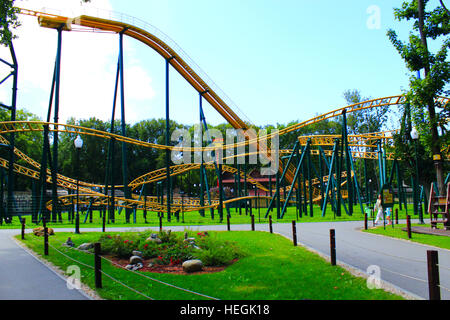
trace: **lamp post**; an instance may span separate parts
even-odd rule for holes
[[[419,223],[424,225],[422,210],[421,206],[421,202],[418,196],[419,177],[418,166],[418,155],[417,146],[418,142],[419,134],[416,128],[414,126],[411,131],[411,137],[414,141],[415,157],[415,182],[413,186],[414,190],[413,189],[414,203],[414,214],[419,214]]]
[[[75,229],[75,233],[78,234],[80,233],[79,228],[79,171],[80,153],[83,143],[83,141],[80,136],[79,134],[75,140],[74,139],[74,144],[76,149],[77,157],[76,171],[77,179],[77,202],[76,214]]]

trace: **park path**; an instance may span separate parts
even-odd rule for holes
[[[329,256],[329,229],[336,229],[336,246],[338,263],[349,266],[365,274],[369,266],[378,266],[382,280],[405,292],[413,297],[421,299],[428,299],[428,294],[426,250],[437,250],[439,255],[441,293],[442,299],[450,300],[450,250],[436,248],[407,241],[360,232],[363,222],[336,222],[296,223],[298,243],[316,251],[325,256]],[[68,290],[64,281],[46,267],[28,254],[9,237],[15,234],[19,234],[20,230],[0,230],[0,299],[85,299],[87,298],[75,290]],[[273,231],[292,240],[292,225],[288,223],[282,224],[273,224]],[[218,230],[226,231],[226,225],[188,226],[189,230],[195,231]],[[128,228],[107,228],[107,231],[139,231],[149,229],[157,231],[158,227],[130,227]],[[231,231],[250,230],[250,225],[231,225]],[[268,224],[255,224],[256,231],[268,231]],[[170,226],[172,231],[184,231],[184,226]],[[100,231],[99,228],[83,228],[81,232]],[[57,229],[57,231],[73,231],[73,229]]]
[[[68,289],[65,280],[63,279],[52,270],[26,251],[12,239],[13,235],[20,233],[20,230],[0,230],[0,300],[85,300],[90,299],[82,292],[75,289]]]

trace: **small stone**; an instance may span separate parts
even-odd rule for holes
[[[134,268],[134,265],[128,265],[124,267],[126,268],[124,269],[131,270]]]
[[[147,267],[151,268],[155,265],[153,263],[149,263],[147,266]]]
[[[184,271],[188,273],[190,273],[200,271],[203,269],[203,264],[201,260],[188,260],[184,262],[183,262],[182,266]]]
[[[72,247],[74,247],[74,243],[72,241],[70,237],[69,236],[65,243],[63,243],[63,246]]]
[[[89,250],[93,248],[94,248],[94,244],[92,243],[84,243],[80,245],[80,247],[79,245],[77,249],[80,250],[85,250],[83,251]]]
[[[147,241],[154,242],[158,244],[161,244],[162,242],[162,240],[158,238],[154,238],[150,237],[145,240]]]
[[[130,257],[130,264],[134,265],[140,263],[144,262],[143,261],[143,259],[139,256],[135,256],[137,255]]]

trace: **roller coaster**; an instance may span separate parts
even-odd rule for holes
[[[243,120],[234,104],[174,42],[155,28],[136,19],[108,12],[101,17],[85,14],[74,17],[67,17],[48,10],[38,11],[20,8],[20,14],[36,17],[40,26],[56,30],[58,34],[58,46],[47,121],[15,121],[15,97],[12,106],[4,106],[12,111],[11,121],[0,122],[0,143],[10,149],[9,159],[0,159],[0,166],[8,170],[10,183],[13,172],[40,181],[40,192],[43,196],[46,183],[53,187],[52,199],[45,201],[42,195],[37,216],[41,217],[46,214],[46,210],[57,213],[60,207],[74,204],[113,210],[118,207],[128,210],[145,210],[167,214],[169,220],[172,213],[180,210],[184,212],[197,211],[202,212],[206,209],[217,209],[222,220],[224,208],[229,211],[229,205],[254,200],[256,196],[236,194],[227,200],[224,194],[221,175],[226,172],[266,193],[259,198],[268,200],[268,215],[276,202],[278,218],[282,218],[288,204],[303,202],[303,209],[309,201],[311,213],[313,204],[320,204],[324,214],[328,202],[340,213],[340,204],[347,200],[346,212],[352,215],[352,207],[359,203],[362,212],[363,197],[353,164],[353,159],[377,160],[379,164],[381,185],[393,179],[393,172],[389,178],[386,173],[385,160],[398,161],[392,152],[387,152],[383,146],[392,144],[393,135],[397,131],[389,131],[352,135],[347,134],[346,114],[368,109],[398,106],[407,104],[406,96],[401,95],[378,98],[343,107],[274,132],[258,137],[249,129],[249,122]],[[59,90],[62,32],[89,30],[93,32],[109,32],[119,35],[119,60],[116,78],[111,133],[74,125],[58,123]],[[264,153],[271,162],[278,161],[278,171],[275,178],[276,187],[264,185],[239,168],[220,164],[215,160],[175,165],[171,165],[169,157],[170,152],[201,152],[217,150],[217,146],[199,147],[182,147],[170,145],[168,124],[169,120],[169,86],[168,82],[170,65],[199,93],[200,111],[200,122],[207,129],[202,106],[203,98],[234,128],[243,130],[245,137],[244,141],[220,146],[221,150],[237,150],[241,147],[256,146],[256,151],[237,153],[222,159],[231,159]],[[123,35],[140,41],[161,55],[166,63],[166,144],[157,144],[133,139],[126,136],[125,128],[123,84]],[[106,184],[90,183],[67,177],[57,172],[58,133],[96,137],[109,142],[109,154],[106,169]],[[122,166],[126,167],[126,146],[130,145],[166,151],[166,166],[138,177],[130,182],[123,169],[123,185],[113,185],[110,171],[111,149],[115,143],[122,143]],[[320,135],[300,136],[292,150],[278,150],[278,160],[267,149],[268,143],[278,135],[283,135],[322,121],[338,117],[343,119],[343,133],[339,135]],[[199,172],[202,188],[208,187],[205,175],[206,170],[215,171],[220,184],[217,196],[211,196],[208,190],[202,189],[198,198],[183,198],[171,196],[171,178],[190,171]],[[43,162],[39,163],[15,147],[14,135],[27,132],[42,132],[44,139]],[[148,196],[142,192],[144,184],[166,182],[166,195]],[[112,130],[117,97],[120,92],[122,134],[114,134]],[[49,169],[47,164],[50,147],[47,136],[53,133],[53,165]],[[9,183],[7,212],[10,216],[14,209],[11,201],[13,185]],[[60,197],[56,191],[57,187],[78,192]],[[442,106],[449,104],[449,97],[440,97],[435,101]],[[311,156],[318,156],[320,168],[315,168],[311,161]],[[20,159],[32,168],[13,163],[15,158]],[[119,197],[114,195],[115,189],[123,189],[125,195]],[[11,52],[14,62],[11,67],[17,66],[14,49],[11,43]],[[280,182],[284,183],[284,197],[280,197]],[[54,103],[55,122],[49,121]],[[397,171],[397,179],[399,190],[401,178]],[[449,158],[448,150],[443,150],[443,156]],[[315,171],[316,178],[311,171]],[[16,81],[17,71],[14,75]]]

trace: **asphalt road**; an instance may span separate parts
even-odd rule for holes
[[[439,255],[441,293],[442,299],[450,300],[450,250],[436,248],[407,241],[389,238],[361,232],[362,222],[324,222],[320,223],[296,223],[298,243],[316,251],[325,256],[329,256],[330,246],[329,229],[335,229],[336,235],[336,247],[338,264],[347,265],[367,275],[368,268],[378,268],[380,277],[384,281],[416,298],[423,299],[428,299],[428,282],[426,254],[426,250],[437,250]],[[87,297],[76,290],[68,290],[65,281],[17,245],[10,237],[20,232],[19,230],[0,230],[0,299],[87,299]],[[292,224],[273,224],[273,231],[292,240]],[[190,230],[196,231],[215,230],[226,230],[226,225],[218,226],[189,226]],[[230,230],[250,230],[250,225],[232,225]],[[268,224],[256,224],[256,231],[268,231]],[[150,228],[113,228],[118,231],[132,230],[137,231]],[[170,227],[174,231],[183,231],[184,227]],[[98,229],[86,228],[81,231],[101,231]],[[71,229],[57,229],[57,231],[74,231]],[[155,227],[150,229],[159,230]]]

